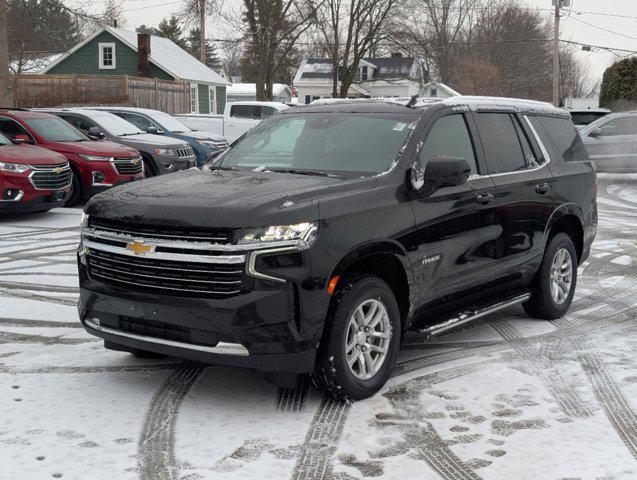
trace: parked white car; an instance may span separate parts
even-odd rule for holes
[[[226,104],[223,115],[205,114],[187,114],[175,115],[180,121],[195,130],[200,130],[218,134],[226,138],[230,144],[256,125],[262,120],[282,110],[289,108],[288,104],[277,102],[243,101],[245,102],[234,102]]]

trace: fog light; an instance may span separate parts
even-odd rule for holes
[[[173,168],[173,164],[171,163],[167,163],[169,164],[164,164],[164,168],[167,170],[169,170]]]
[[[16,189],[6,189],[3,194],[2,199],[2,200],[7,201],[18,201],[22,197],[24,193],[22,190]]]
[[[93,171],[92,174],[92,181],[93,185],[103,183],[105,178],[103,173],[99,171]]]

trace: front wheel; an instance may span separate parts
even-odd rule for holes
[[[546,248],[541,266],[531,287],[531,299],[523,304],[525,311],[532,317],[549,320],[555,319],[563,316],[571,305],[575,290],[577,279],[577,254],[571,238],[562,232],[553,237]]]
[[[65,207],[72,207],[78,205],[82,201],[83,197],[83,192],[81,180],[80,175],[76,170],[72,170],[72,182],[69,197],[65,203]]]
[[[369,275],[357,275],[349,279],[337,293],[330,310],[325,328],[324,338],[319,349],[315,371],[313,376],[318,386],[335,398],[362,399],[373,395],[385,384],[388,379],[399,349],[401,334],[400,312],[393,292],[385,282],[377,277]]]

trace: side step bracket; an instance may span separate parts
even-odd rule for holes
[[[528,291],[523,293],[519,293],[514,296],[498,300],[496,303],[482,304],[477,308],[462,311],[442,322],[417,330],[427,335],[427,338],[435,336],[493,313],[518,304],[528,301],[531,295]]]

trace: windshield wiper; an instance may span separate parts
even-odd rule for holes
[[[332,177],[343,178],[338,175],[330,173],[318,171],[313,171],[297,169],[283,169],[270,168],[267,169],[273,172],[286,173],[303,175],[314,176],[328,177]]]

